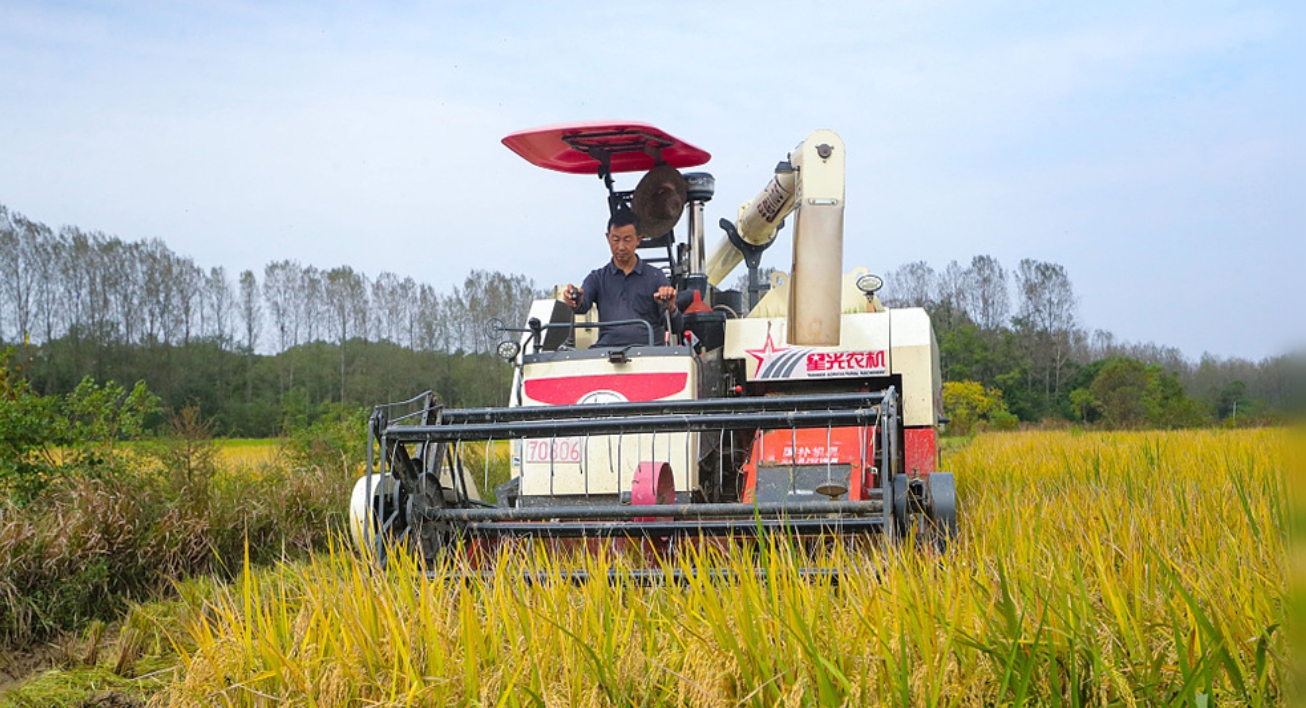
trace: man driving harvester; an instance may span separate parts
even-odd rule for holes
[[[629,208],[616,208],[608,222],[607,237],[613,260],[586,276],[581,289],[568,284],[562,300],[578,314],[586,314],[592,305],[599,304],[600,323],[636,319],[647,321],[653,328],[655,345],[668,342],[667,320],[673,333],[682,332],[682,321],[676,305],[676,292],[661,269],[647,263],[638,257],[637,251],[642,239],[656,239],[671,231],[679,219],[686,203],[687,183],[678,171],[667,165],[660,165],[647,172],[636,188]],[[608,347],[648,344],[647,329],[636,323],[602,326],[595,346]]]
[[[681,318],[675,303],[676,292],[661,269],[646,263],[638,257],[636,250],[640,243],[639,218],[631,210],[619,209],[608,220],[607,239],[612,255],[611,261],[587,275],[580,288],[568,284],[563,300],[576,314],[585,314],[596,302],[600,309],[601,322],[641,319],[653,326],[655,344],[665,343],[667,334],[665,311],[669,311],[672,331],[679,331]],[[647,330],[638,324],[602,325],[595,347],[612,347],[649,344]]]

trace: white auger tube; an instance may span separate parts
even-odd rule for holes
[[[843,142],[835,132],[823,129],[815,132],[799,145],[758,195],[741,206],[736,227],[740,237],[748,243],[763,246],[775,239],[779,223],[791,213],[795,213],[793,257],[788,308],[788,344],[814,346],[838,346],[840,329],[845,162]],[[708,254],[706,272],[709,282],[718,287],[743,259],[743,254],[724,236]]]
[[[797,151],[794,161],[800,179],[794,226],[792,271],[790,275],[787,339],[790,344],[805,346],[836,346],[840,345],[845,164],[843,141],[831,130],[819,130],[812,134]]]
[[[791,170],[777,172],[762,191],[756,197],[740,206],[736,228],[742,240],[755,245],[765,246],[775,239],[779,223],[793,210],[797,188],[796,172]],[[730,241],[728,237],[723,236],[707,256],[705,272],[711,285],[719,286],[743,260],[743,255]]]

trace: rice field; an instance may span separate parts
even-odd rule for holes
[[[154,706],[379,705],[608,706],[944,705],[1289,705],[1288,528],[1292,512],[1286,478],[1288,432],[1282,430],[1204,431],[1132,433],[1029,432],[985,435],[950,453],[945,466],[957,476],[962,535],[947,553],[828,544],[818,551],[797,551],[783,542],[731,551],[685,546],[665,562],[669,568],[701,571],[687,583],[646,586],[606,580],[607,572],[637,561],[615,554],[564,558],[529,547],[499,558],[491,572],[465,579],[427,579],[413,563],[395,562],[382,572],[342,548],[303,564],[248,571],[230,585],[191,598],[177,680],[153,698]],[[540,578],[578,567],[605,579],[578,583]],[[840,567],[840,580],[802,578],[796,566]],[[731,579],[711,579],[704,570],[734,571]]]
[[[217,461],[224,467],[234,468],[245,467],[253,467],[274,462],[278,453],[279,441],[273,438],[262,438],[238,439],[234,438],[215,441],[215,445],[217,449]]]
[[[229,469],[256,468],[260,466],[276,463],[280,451],[281,441],[276,438],[225,438],[213,441],[216,451],[215,460],[220,466]],[[118,454],[125,455],[141,450],[145,445],[132,442],[120,444]],[[69,450],[59,449],[52,452],[54,461],[61,463],[68,462]]]

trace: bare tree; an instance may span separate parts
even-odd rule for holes
[[[968,309],[972,319],[982,328],[993,331],[1005,326],[1010,310],[1009,285],[1006,271],[997,259],[987,255],[974,256],[967,271],[967,277],[970,305]]]
[[[84,330],[87,311],[89,307],[88,279],[85,275],[87,262],[92,258],[89,240],[85,234],[73,227],[64,227],[61,231],[61,235],[66,244],[59,263],[60,269],[59,276],[62,292],[64,324],[69,329]]]
[[[151,239],[142,244],[142,270],[146,339],[152,343],[170,343],[175,329],[177,287],[176,286],[177,269],[171,253],[159,239]]]
[[[1126,357],[1138,360],[1145,364],[1156,364],[1166,370],[1179,374],[1187,373],[1193,366],[1176,347],[1159,345],[1152,342],[1139,343],[1120,340],[1111,332],[1098,329],[1084,339],[1084,345],[1078,348],[1074,354],[1074,359],[1082,363],[1114,357]]]
[[[9,209],[0,204],[0,293],[4,294],[7,306],[12,306],[17,312],[25,301],[20,297],[16,298],[12,292],[12,282],[17,279],[12,276],[20,267],[20,256],[18,256],[18,234],[9,215]],[[0,341],[4,341],[4,324],[5,308],[0,306]],[[22,328],[19,324],[13,337],[22,338]],[[26,303],[30,306],[31,294],[26,297]]]
[[[128,242],[113,236],[66,226],[56,232],[0,207],[0,338],[29,336],[44,342],[68,336],[73,366],[88,367],[106,359],[93,350],[111,344],[154,347],[187,346],[194,338],[212,339],[223,349],[239,348],[247,357],[246,399],[251,399],[254,362],[266,319],[272,326],[270,350],[291,355],[277,358],[282,370],[282,391],[293,387],[298,346],[324,337],[341,345],[341,395],[344,399],[349,350],[354,340],[378,339],[413,348],[484,353],[493,344],[484,336],[486,320],[496,318],[519,325],[533,299],[542,295],[528,277],[487,271],[472,271],[460,284],[443,293],[424,283],[383,272],[373,284],[366,275],[345,267],[324,271],[289,260],[267,264],[261,280],[254,271],[241,272],[236,293],[223,267],[201,268],[189,258],[174,253],[159,239]]]
[[[263,318],[263,310],[259,295],[259,288],[256,275],[250,270],[245,270],[240,274],[239,283],[239,310],[243,327],[243,347],[246,352],[252,354],[257,346],[262,328]]]
[[[934,304],[937,291],[937,274],[924,260],[905,264],[886,274],[886,292],[883,299],[887,307],[918,307],[931,308]]]
[[[1076,316],[1077,302],[1071,282],[1063,266],[1031,259],[1022,259],[1016,272],[1017,289],[1020,294],[1020,305],[1016,319],[1017,330],[1036,369],[1042,371],[1046,394],[1060,392],[1062,371],[1082,335],[1078,328]]]
[[[323,282],[324,297],[329,321],[340,350],[340,400],[345,402],[346,390],[346,346],[351,337],[357,336],[360,329],[366,332],[367,312],[367,284],[365,278],[355,272],[349,266],[342,266],[326,272]]]
[[[936,291],[932,299],[932,305],[929,309],[934,326],[940,337],[972,320],[969,313],[970,289],[966,271],[953,259],[936,278]]]
[[[287,260],[268,264],[265,268],[262,289],[271,323],[277,336],[277,352],[285,351],[298,343],[298,333],[295,326],[294,315],[292,272],[293,262]]]
[[[204,271],[195,265],[190,258],[173,256],[171,258],[173,265],[176,309],[173,320],[179,330],[181,345],[187,345],[202,313],[202,291],[206,280]]]
[[[342,266],[327,271],[323,280],[323,292],[332,335],[337,342],[342,343],[353,337],[358,337],[366,325],[367,293],[367,283],[366,278],[348,266]]]
[[[262,328],[262,306],[257,279],[253,271],[246,270],[241,273],[239,281],[239,308],[244,330],[243,349],[247,360],[246,383],[246,404],[252,400],[253,365],[254,354]]]
[[[1039,331],[1051,332],[1072,330],[1077,326],[1076,315],[1077,302],[1071,282],[1063,266],[1054,263],[1042,262],[1031,259],[1022,259],[1017,272],[1017,286],[1021,296],[1019,316]]]
[[[299,344],[299,334],[297,310],[295,299],[299,265],[292,261],[287,260],[268,264],[264,270],[263,293],[277,338],[277,353],[287,352]],[[285,363],[288,371],[280,380],[283,392],[286,388],[293,388],[294,380],[294,356],[278,358],[278,370]]]
[[[442,351],[448,348],[447,322],[443,316],[443,298],[431,285],[424,283],[420,285],[418,295],[416,337],[416,348],[423,351]]]
[[[77,280],[76,288],[79,295],[79,315],[76,326],[79,338],[91,345],[107,342],[112,338],[113,323],[108,263],[110,255],[116,248],[115,240],[99,232],[84,233],[74,228],[72,232],[73,248],[71,252],[72,262],[67,263],[67,272]]]
[[[468,345],[471,334],[471,318],[467,300],[460,286],[454,286],[449,293],[440,298],[440,306],[438,314],[445,334],[446,350],[452,353],[471,351]]]
[[[493,271],[472,270],[459,288],[455,287],[450,295],[444,299],[443,316],[448,320],[452,351],[487,352],[495,345],[486,335],[486,324],[493,319],[511,323],[522,323],[533,299],[544,296],[536,289],[533,281],[521,275],[508,275]]]
[[[141,314],[143,302],[141,259],[142,244],[138,243],[127,243],[117,242],[109,245],[105,266],[106,277],[113,304],[113,317],[117,321],[122,341],[127,344],[139,343],[141,328]]]
[[[37,245],[34,252],[35,259],[34,264],[38,272],[34,295],[36,316],[43,334],[42,341],[51,341],[58,327],[64,326],[65,318],[63,314],[66,308],[62,299],[62,290],[59,276],[66,246],[66,242],[61,234],[56,236],[43,226],[44,237]]]
[[[15,341],[22,341],[31,332],[33,281],[37,270],[32,265],[33,249],[32,238],[21,225],[11,218],[7,209],[0,205],[0,284],[7,307],[0,309],[0,340],[4,339],[3,317],[5,308],[10,311],[10,317],[14,322]]]
[[[407,277],[397,285],[398,294],[397,299],[400,304],[400,310],[399,315],[402,319],[401,339],[397,343],[409,348],[415,348],[417,335],[418,321],[418,293],[419,289],[417,284],[412,277]]]
[[[204,287],[207,334],[215,339],[221,348],[228,349],[233,341],[233,315],[235,304],[229,280],[224,267],[216,266],[210,269],[205,281]]]
[[[374,313],[372,318],[374,326],[372,332],[378,341],[398,342],[400,338],[399,333],[405,328],[404,315],[404,295],[397,276],[389,272],[382,272],[372,283],[372,295],[371,300]]]
[[[323,303],[323,275],[313,265],[298,269],[294,299],[299,330],[303,335],[303,343],[315,342],[322,337],[326,312]]]

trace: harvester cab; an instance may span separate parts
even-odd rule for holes
[[[706,172],[680,172],[709,162],[710,154],[645,123],[562,124],[513,133],[502,142],[534,165],[569,173],[597,175],[604,182],[610,212],[630,208],[640,220],[640,259],[665,271],[676,292],[684,327],[658,342],[648,321],[603,320],[601,311],[577,319],[557,288],[553,297],[533,302],[525,323],[496,324],[500,353],[516,369],[506,407],[448,410],[431,394],[374,409],[368,449],[379,451],[355,489],[350,514],[356,543],[381,557],[398,542],[432,561],[451,550],[515,537],[655,539],[707,536],[741,537],[778,532],[802,536],[878,533],[891,540],[911,534],[944,541],[957,531],[952,475],[936,470],[941,386],[938,351],[928,315],[920,308],[886,309],[875,295],[883,282],[863,268],[843,273],[844,145],[833,131],[817,130],[782,160],[761,192],[720,225],[724,235],[712,249],[706,248],[705,207],[714,194],[714,178]],[[495,502],[484,501],[465,448],[472,443],[510,446],[510,480],[494,490]],[[760,283],[759,258],[792,214],[793,263],[791,272]],[[644,327],[648,340],[634,345],[594,347],[596,329],[619,325]],[[724,288],[723,281],[742,261],[750,270],[744,292]],[[615,189],[614,173],[645,173],[630,192]],[[674,229],[687,212],[686,239],[677,243]]]

